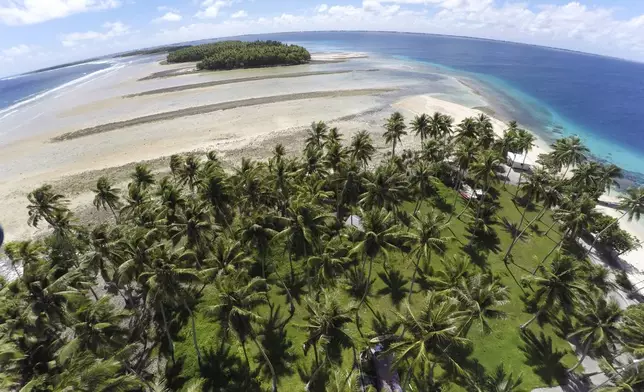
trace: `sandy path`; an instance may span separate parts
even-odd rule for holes
[[[242,78],[230,79],[191,84],[177,86],[146,91],[139,93],[127,95],[123,98],[128,98],[167,93],[218,86],[222,85],[262,80],[277,79],[294,78],[325,75],[344,74],[354,72],[371,72],[378,71],[374,69],[372,70],[349,70],[327,71],[305,72],[298,72],[274,75],[257,76]]]
[[[380,89],[366,89],[323,91],[256,98],[199,106],[178,110],[159,113],[128,120],[105,124],[66,133],[51,139],[54,142],[58,142],[75,139],[87,136],[144,124],[170,120],[181,117],[185,117],[232,109],[282,102],[294,101],[318,98],[327,98],[346,97],[366,95],[375,95],[394,91],[394,89],[382,88]]]

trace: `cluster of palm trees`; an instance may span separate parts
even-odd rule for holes
[[[171,156],[169,175],[159,178],[144,165],[137,165],[124,191],[102,176],[96,183],[94,207],[108,211],[102,224],[86,228],[78,224],[65,198],[47,184],[29,193],[29,225],[50,227],[51,234],[41,239],[8,243],[5,251],[19,278],[0,286],[0,388],[4,390],[51,391],[274,390],[295,388],[281,385],[282,379],[296,364],[306,390],[365,390],[371,377],[364,355],[375,341],[385,346],[406,390],[436,390],[453,383],[474,391],[521,391],[521,377],[500,367],[485,375],[464,366],[463,348],[472,344],[471,335],[491,332],[491,320],[505,318],[502,306],[512,299],[504,277],[472,262],[497,240],[499,184],[509,181],[502,169],[509,152],[528,152],[535,138],[512,122],[501,139],[495,136],[490,119],[484,115],[454,124],[453,118],[439,113],[417,116],[408,127],[401,113],[394,113],[385,123],[384,141],[392,150],[376,163],[377,148],[369,131],[356,132],[346,144],[341,133],[322,122],[312,123],[302,156],[289,157],[280,144],[266,163],[246,159],[228,173],[215,152]],[[524,292],[533,315],[520,328],[562,316],[570,326],[569,338],[579,342],[584,357],[589,354],[608,358],[610,384],[641,388],[644,377],[616,359],[623,351],[642,356],[644,317],[642,308],[625,311],[604,298],[613,286],[603,268],[590,266],[576,239],[590,230],[598,196],[622,176],[617,167],[586,161],[587,150],[575,136],[555,142],[553,152],[541,158],[543,166],[519,180],[514,206],[523,210],[502,258],[510,274],[518,267],[526,273],[520,280],[511,275]],[[553,210],[554,223],[547,231],[564,233],[533,271],[513,258],[513,249],[535,223]],[[186,358],[176,356],[177,339],[190,341],[197,364],[188,383],[179,374]],[[621,200],[625,215],[638,219],[644,205],[644,189],[632,188]],[[458,191],[464,183],[483,190],[481,198],[471,197],[458,214]],[[302,354],[285,355],[289,332],[305,335]],[[450,226],[466,225],[469,239],[459,254],[447,255],[461,241]],[[420,138],[421,149],[397,151],[408,130]],[[204,324],[220,333],[215,344],[201,342]],[[380,294],[392,296],[393,311],[372,306]],[[387,288],[375,294],[374,269]],[[280,314],[282,304],[288,306],[287,317]],[[229,351],[238,344],[240,357]],[[454,199],[442,200],[448,190]]]

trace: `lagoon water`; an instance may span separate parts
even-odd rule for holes
[[[614,163],[629,171],[633,180],[644,182],[644,124],[641,120],[644,103],[644,64],[592,55],[535,46],[487,40],[418,34],[371,32],[302,32],[240,37],[245,40],[271,39],[300,44],[314,51],[356,51],[369,53],[371,60],[379,67],[391,67],[390,72],[399,72],[408,76],[413,73],[422,78],[431,78],[441,74],[453,76],[470,89],[483,95],[497,116],[505,120],[514,119],[546,140],[574,134],[579,135],[590,148],[595,158]],[[0,80],[0,135],[2,131],[2,118],[16,113],[23,106],[57,88],[64,88],[124,64],[122,60],[88,63],[76,66]],[[471,103],[454,88],[429,92],[467,104]]]

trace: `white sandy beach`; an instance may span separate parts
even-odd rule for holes
[[[383,119],[398,109],[409,119],[418,114],[440,112],[452,116],[456,122],[482,113],[472,107],[487,107],[485,99],[453,78],[445,78],[434,82],[420,81],[391,72],[397,66],[369,61],[365,53],[325,53],[312,56],[318,63],[299,66],[201,73],[190,72],[192,65],[137,64],[104,72],[96,78],[51,95],[23,108],[16,114],[1,120],[0,125],[12,135],[0,148],[0,199],[4,205],[0,217],[8,241],[29,237],[39,232],[27,225],[26,195],[42,183],[50,183],[70,198],[72,206],[81,217],[100,218],[90,205],[92,197],[91,188],[99,175],[108,175],[123,188],[135,163],[146,160],[155,171],[167,171],[167,157],[176,153],[217,150],[227,164],[236,164],[242,157],[267,158],[275,143],[282,142],[292,152],[302,148],[304,131],[311,122],[322,120],[340,128],[347,141],[354,132],[365,129],[373,133],[380,150],[385,151],[381,136]],[[644,249],[623,256],[636,270],[644,271]],[[550,149],[545,141],[538,139],[528,157],[533,161]],[[632,225],[624,221],[621,226],[644,241],[644,226]],[[501,137],[507,126],[503,120],[493,119],[494,130]],[[409,135],[402,141],[404,149],[420,142]],[[447,100],[449,91],[453,91],[456,103]],[[166,71],[179,71],[180,75],[168,76]],[[603,207],[611,215],[620,212]],[[471,108],[458,103],[472,102]]]

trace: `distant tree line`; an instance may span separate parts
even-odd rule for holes
[[[191,48],[191,45],[172,45],[168,46],[164,46],[152,48],[131,51],[119,54],[114,57],[118,58],[127,57],[139,55],[146,55],[166,53],[172,53],[172,52],[184,49]]]
[[[295,45],[289,45],[276,41],[257,41],[253,42],[231,41],[225,41],[214,43],[194,46],[178,50],[168,54],[167,62],[172,63],[191,62],[198,61],[197,68],[201,70],[217,70],[284,65],[295,65],[310,62],[311,55],[305,48]]]

